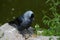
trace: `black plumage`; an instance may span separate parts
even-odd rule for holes
[[[14,20],[9,22],[10,25],[14,25],[12,24],[16,25],[16,26],[19,31],[23,31],[24,29],[28,29],[31,25],[32,22],[34,18],[34,14],[33,11],[27,11],[21,16],[20,16]]]

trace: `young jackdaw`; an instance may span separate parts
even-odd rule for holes
[[[20,16],[14,20],[9,22],[10,25],[14,25],[12,24],[16,25],[16,26],[19,31],[23,31],[24,29],[28,29],[31,25],[31,24],[34,19],[34,12],[32,11],[27,11],[21,16]]]

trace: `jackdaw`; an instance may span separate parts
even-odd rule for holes
[[[14,25],[12,24],[16,25],[16,26],[19,31],[23,31],[24,29],[28,29],[31,25],[31,24],[34,19],[34,12],[29,10],[30,11],[26,11],[22,16],[20,16],[14,20],[9,22],[10,25]]]

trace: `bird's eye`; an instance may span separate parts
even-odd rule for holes
[[[34,13],[33,15],[32,13],[30,18],[33,18],[34,17]]]

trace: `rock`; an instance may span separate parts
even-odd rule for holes
[[[17,29],[11,26],[7,23],[6,23],[0,27],[1,32],[0,30],[0,37],[1,35],[0,39],[1,40],[25,40],[25,38],[20,34],[19,33]],[[3,32],[4,34],[4,36],[2,36]]]
[[[51,36],[42,36],[40,35],[40,36],[36,36],[34,34],[33,28],[31,27],[28,29],[28,31],[27,30],[25,30],[22,32],[23,34],[20,34],[20,32],[15,28],[7,23],[6,23],[0,27],[0,40],[48,40],[51,39],[51,40],[57,40],[57,38],[59,38],[59,37],[53,36],[51,37]],[[23,36],[23,34],[26,36]],[[29,31],[29,32],[28,32]],[[33,35],[34,35],[34,36]]]
[[[20,35],[21,31],[20,33],[16,28],[12,26],[7,23],[6,23],[0,27],[0,40],[24,40],[30,37],[34,32],[33,33],[33,28],[31,27],[27,30],[22,31],[22,35],[21,33]]]
[[[58,36],[40,36],[33,38],[34,37],[30,37],[26,40],[56,40],[60,39],[60,37]]]
[[[4,33],[1,29],[0,31],[0,37],[1,39],[4,35]]]

